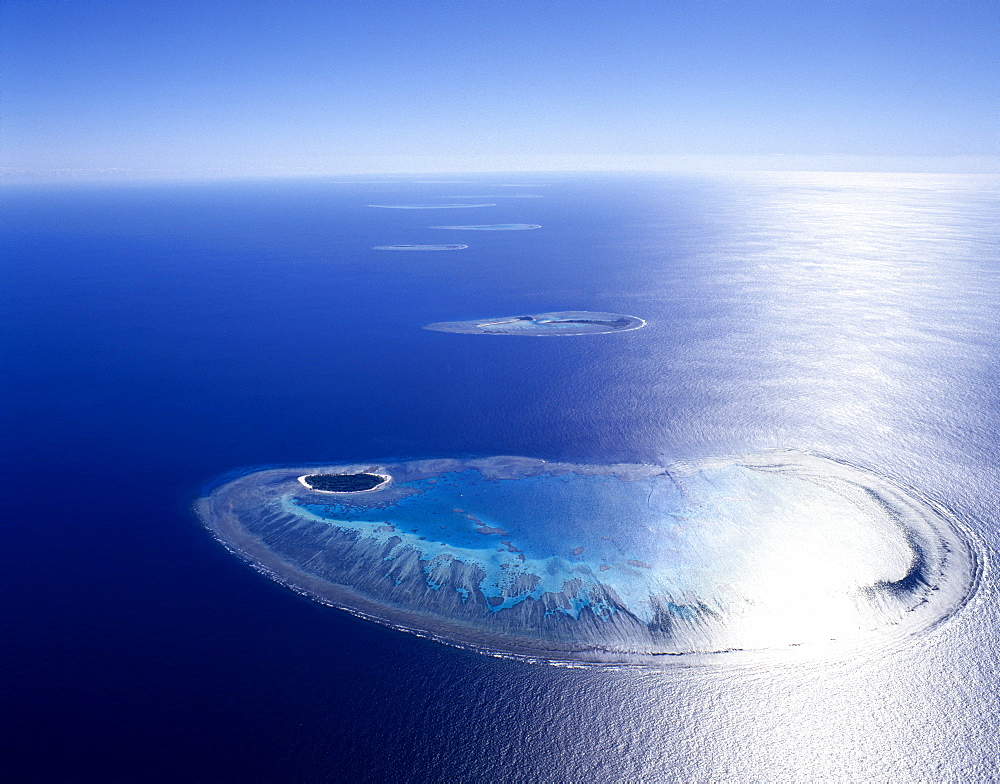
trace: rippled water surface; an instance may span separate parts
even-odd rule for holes
[[[463,177],[455,181],[27,188],[4,192],[3,346],[7,396],[8,596],[14,598],[5,695],[13,758],[30,760],[38,779],[170,780],[737,781],[991,780],[998,775],[998,583],[1000,280],[997,183],[983,178],[936,175],[781,174],[749,178]],[[782,451],[827,457],[902,490],[946,519],[972,553],[968,594],[940,623],[886,645],[765,647],[752,656],[659,666],[568,666],[492,656],[388,628],[312,601],[248,568],[213,541],[191,510],[193,501],[230,481],[278,466],[380,465],[512,455],[567,464],[693,466]],[[522,341],[429,331],[423,325],[509,313],[624,312],[647,322],[639,331]],[[441,238],[424,209],[476,205],[476,225],[542,225],[542,230],[470,232],[462,253],[387,254],[377,245],[429,246]],[[803,570],[802,580],[875,575],[883,563],[838,555],[835,564]],[[564,559],[611,558],[599,536],[583,543],[566,536]],[[896,543],[888,560],[896,577],[913,565],[911,543]],[[800,617],[810,617],[812,594],[781,585]],[[797,533],[783,523],[767,530],[778,553]],[[560,548],[558,530],[546,528],[544,548]]]

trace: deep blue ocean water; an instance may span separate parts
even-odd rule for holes
[[[3,367],[5,631],[3,693],[6,778],[19,781],[282,781],[987,780],[997,775],[999,589],[994,571],[1000,492],[1000,271],[996,182],[972,176],[828,174],[719,179],[585,176],[455,177],[456,182],[310,182],[9,187],[4,191],[0,328]],[[676,462],[775,448],[807,450],[851,461],[914,488],[952,510],[978,543],[985,569],[976,595],[950,623],[890,655],[844,661],[632,670],[560,668],[488,657],[380,627],[310,602],[249,569],[214,542],[191,513],[191,504],[217,476],[255,466],[509,454],[580,463]],[[420,329],[430,322],[565,310],[626,313],[649,321],[631,333],[546,338],[445,334]],[[456,223],[530,223],[543,228],[525,232],[447,232],[446,240],[470,246],[456,252],[384,253],[373,246],[441,243],[443,216]],[[498,196],[495,207],[444,211],[374,209],[369,204],[455,203],[467,195]]]

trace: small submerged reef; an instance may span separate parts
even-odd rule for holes
[[[430,226],[431,229],[461,230],[478,231],[514,231],[540,229],[541,225],[537,224],[515,223],[509,223],[507,224],[465,225]]]
[[[383,623],[452,643],[504,654],[549,660],[600,663],[647,663],[809,644],[894,642],[933,626],[967,601],[977,573],[975,556],[949,516],[930,502],[880,476],[845,463],[798,453],[767,454],[678,466],[565,464],[513,457],[262,470],[233,479],[197,502],[199,517],[222,543],[267,575],[321,601]]]
[[[633,316],[589,311],[565,311],[536,314],[488,318],[466,321],[438,322],[427,325],[425,329],[444,332],[480,334],[523,335],[549,336],[597,334],[639,329],[647,324],[644,320]]]
[[[392,251],[441,251],[460,250],[468,248],[468,245],[462,244],[402,244],[398,245],[393,245],[375,246],[373,250]]]
[[[415,210],[434,209],[455,209],[468,208],[493,207],[497,204],[489,203],[468,204],[466,203],[443,203],[441,204],[368,204],[369,207],[388,209]]]

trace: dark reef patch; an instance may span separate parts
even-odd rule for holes
[[[345,493],[366,492],[375,489],[389,482],[389,477],[377,474],[367,473],[357,473],[355,474],[320,474],[306,475],[300,478],[301,482],[310,489],[321,492],[336,493]]]

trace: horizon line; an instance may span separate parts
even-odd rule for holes
[[[0,184],[112,182],[152,182],[278,180],[360,177],[386,178],[437,175],[464,175],[613,174],[742,175],[790,173],[1000,175],[1000,155],[899,156],[764,154],[760,155],[609,156],[537,156],[500,158],[488,155],[460,161],[448,156],[412,158],[407,166],[397,158],[367,159],[357,165],[315,166],[182,168],[80,167],[41,168],[0,166]]]

